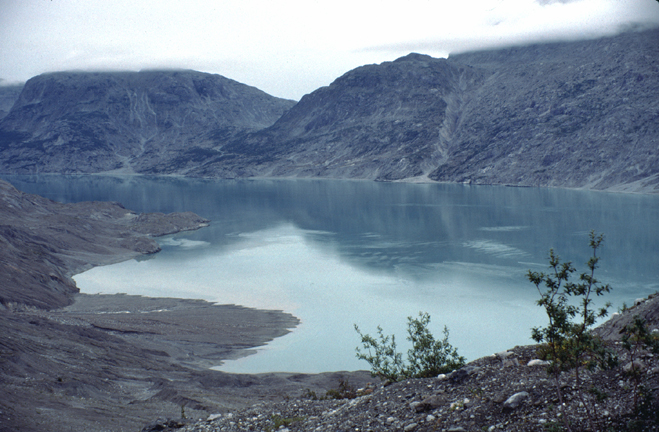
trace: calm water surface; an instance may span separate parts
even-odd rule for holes
[[[213,221],[209,228],[159,239],[163,251],[151,257],[93,269],[74,278],[83,293],[119,293],[200,299],[291,312],[302,320],[300,327],[260,349],[258,354],[224,364],[219,369],[234,372],[292,371],[297,372],[366,369],[369,365],[354,358],[359,341],[352,324],[373,335],[379,323],[387,334],[396,333],[404,351],[405,318],[423,311],[431,313],[433,333],[440,335],[444,324],[450,328],[450,341],[468,360],[530,342],[530,327],[545,324],[544,312],[535,305],[538,293],[525,277],[527,270],[546,271],[548,249],[553,248],[563,259],[573,261],[582,272],[588,257],[588,232],[592,229],[605,234],[599,278],[615,289],[608,298],[617,307],[659,290],[659,197],[564,190],[429,184],[399,184],[349,181],[302,180],[263,180],[217,181],[171,178],[76,176],[2,176],[21,190],[64,202],[111,199],[139,212],[193,211]]]

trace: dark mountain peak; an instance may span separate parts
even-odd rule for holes
[[[195,147],[207,150],[237,135],[272,125],[294,102],[273,97],[260,90],[221,76],[188,70],[150,70],[138,72],[86,72],[72,71],[43,74],[28,81],[10,112],[0,123],[0,162],[6,170],[16,172],[102,172],[116,170],[128,172],[152,172],[154,165],[159,165],[158,172],[185,169],[185,166],[161,167],[162,159],[175,159],[180,151]]]
[[[428,55],[424,54],[415,53],[411,53],[407,55],[394,60],[394,62],[425,62],[438,61],[442,59],[440,59],[434,58]]]
[[[362,66],[345,73],[331,84],[329,88],[359,88],[366,91],[384,93],[390,90],[396,93],[404,93],[403,88],[419,85],[423,86],[434,85],[444,89],[448,83],[455,79],[465,69],[464,65],[460,65],[442,58],[436,58],[426,55],[412,53],[394,61]]]
[[[209,175],[221,165],[225,176],[227,167],[238,175],[246,175],[245,166],[254,174],[335,177],[352,177],[387,180],[392,180],[423,175],[446,146],[445,140],[454,126],[456,113],[462,102],[464,91],[470,91],[483,81],[482,74],[475,69],[423,55],[411,54],[406,61],[397,61],[359,67],[344,74],[327,87],[323,87],[305,96],[272,126],[222,148],[223,154],[194,173]],[[285,161],[264,173],[258,165],[267,163],[264,154]],[[228,159],[227,154],[240,155]]]

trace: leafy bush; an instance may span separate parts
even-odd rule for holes
[[[358,359],[367,361],[371,367],[371,374],[376,377],[392,381],[398,381],[402,379],[429,377],[448,372],[462,367],[465,363],[465,358],[459,355],[456,349],[448,342],[449,334],[448,329],[445,325],[443,333],[445,337],[441,340],[436,340],[428,328],[430,317],[429,313],[420,313],[418,318],[408,317],[408,339],[412,344],[412,348],[408,350],[407,364],[403,361],[402,354],[397,351],[396,346],[395,335],[385,336],[381,327],[377,326],[377,338],[362,333],[356,324],[355,329],[360,336],[363,350],[357,347],[356,351]]]
[[[306,389],[302,397],[306,399],[317,400],[332,400],[353,399],[358,396],[358,390],[353,386],[349,383],[348,379],[340,379],[339,384],[337,389],[331,389],[327,390],[324,396],[320,397],[313,391],[309,389]]]

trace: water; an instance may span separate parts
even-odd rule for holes
[[[83,293],[121,293],[203,299],[220,303],[289,311],[302,320],[293,332],[268,344],[256,354],[218,367],[229,372],[311,372],[364,369],[369,365],[354,358],[359,339],[352,325],[357,324],[363,332],[374,334],[379,323],[387,334],[394,333],[405,351],[405,319],[422,311],[430,313],[433,333],[440,337],[444,324],[450,329],[450,340],[468,360],[530,342],[530,327],[546,324],[544,313],[535,303],[538,291],[525,279],[526,270],[545,271],[550,247],[583,272],[588,255],[588,232],[593,229],[606,235],[599,277],[615,289],[606,299],[614,303],[613,309],[659,290],[659,196],[615,194],[582,191],[433,184],[400,184],[350,181],[301,180],[265,180],[215,181],[173,178],[126,178],[91,176],[3,176],[20,189],[60,201],[115,200],[136,211],[193,211],[213,221],[209,228],[159,239],[163,250],[155,256],[90,270],[74,278]]]

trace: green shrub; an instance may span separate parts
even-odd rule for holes
[[[274,431],[278,430],[283,427],[287,427],[294,423],[303,421],[306,419],[303,417],[296,417],[284,418],[278,414],[274,414],[271,419],[274,425],[270,427],[266,427],[266,431]]]
[[[392,381],[397,381],[408,378],[420,378],[434,376],[460,368],[465,364],[465,358],[459,355],[456,348],[452,347],[448,341],[449,333],[448,328],[444,326],[444,336],[442,340],[436,340],[428,328],[430,318],[429,314],[420,312],[418,318],[408,317],[408,339],[412,344],[412,348],[408,350],[407,363],[403,361],[402,354],[397,351],[396,346],[395,335],[385,336],[381,327],[377,326],[377,338],[362,333],[356,324],[355,329],[360,336],[363,350],[357,347],[356,351],[358,359],[367,361],[371,367],[371,374],[376,377]]]

